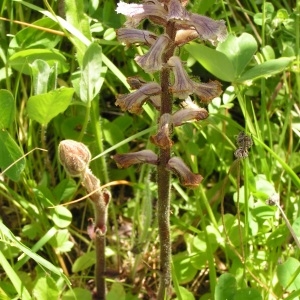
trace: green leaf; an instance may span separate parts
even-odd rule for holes
[[[191,258],[187,252],[181,252],[174,255],[173,256],[173,260],[174,268],[178,282],[181,284],[187,283],[192,281],[197,273],[197,269],[192,266],[191,262]]]
[[[65,7],[65,11],[66,17],[67,22],[76,28],[87,40],[92,41],[92,36],[90,30],[89,21],[87,16],[84,12],[84,0],[64,0]],[[82,63],[82,59],[84,54],[86,50],[86,45],[84,41],[77,36],[75,34],[72,39],[77,51],[77,58],[80,66]]]
[[[65,228],[69,226],[72,220],[72,215],[70,211],[66,207],[62,206],[57,206],[59,207],[55,207],[53,215],[52,214],[52,219],[56,226],[57,226],[60,228]]]
[[[14,286],[18,294],[22,300],[30,300],[32,299],[27,289],[24,285],[24,284],[18,275],[12,267],[10,262],[7,261],[2,252],[1,250],[0,253],[0,263],[1,267]],[[1,291],[0,296],[2,296],[2,292]],[[4,298],[0,297],[2,298],[0,299],[6,299]]]
[[[226,55],[231,62],[234,68],[234,78],[237,79],[242,73],[253,57],[253,56],[257,50],[257,43],[254,37],[248,33],[244,33],[239,37],[232,35],[228,35],[227,39],[223,42],[219,44],[216,50],[221,52]]]
[[[295,232],[296,236],[299,237],[300,237],[300,217],[298,217],[293,223],[292,227]]]
[[[44,276],[46,277],[41,277],[37,280],[32,292],[33,295],[35,299],[45,300],[50,299],[59,299],[59,290],[57,286],[55,281],[49,276]]]
[[[244,73],[241,77],[236,80],[237,83],[243,83],[255,80],[263,77],[264,78],[281,72],[287,68],[290,63],[295,59],[293,58],[281,57],[281,58],[269,60],[259,65],[257,65],[252,68]]]
[[[72,248],[74,245],[74,243],[70,241],[70,235],[68,230],[66,229],[61,229],[57,231],[55,235],[51,238],[50,243],[55,249],[56,252],[64,253],[65,252],[69,252]]]
[[[46,61],[50,67],[57,65],[57,70],[58,74],[64,73],[68,71],[69,67],[65,57],[56,49],[26,49],[28,50],[23,50],[16,53],[11,56],[8,61],[10,66],[16,70],[22,73],[27,75],[31,75],[31,69],[29,65],[33,63],[35,60],[40,59]]]
[[[232,82],[234,79],[235,71],[233,63],[230,60],[225,54],[200,44],[193,43],[183,46],[202,66],[215,76],[220,79],[224,81]]]
[[[103,78],[101,77],[102,63],[102,51],[100,46],[96,43],[92,43],[87,49],[84,55],[83,59],[83,63],[81,75],[80,86],[80,97],[82,101],[87,102],[92,101],[99,92],[103,83]]]
[[[82,255],[77,259],[76,260],[72,266],[72,272],[77,273],[79,272],[87,269],[94,265],[96,262],[96,255],[95,251],[91,251]]]
[[[44,125],[48,124],[51,120],[60,113],[64,112],[70,104],[74,92],[74,88],[61,88],[56,90],[55,90],[45,94],[38,95],[32,96],[28,99],[27,106],[27,111],[30,118]]]
[[[283,264],[279,265],[278,266],[277,270],[277,274],[280,284],[286,289],[290,292],[294,290],[299,290],[300,288],[300,262],[296,259],[292,257],[289,257]]]
[[[236,292],[237,288],[237,283],[235,278],[232,274],[226,273],[220,276],[217,283],[214,296],[215,296],[215,300],[224,300],[235,299],[233,298]]]
[[[15,116],[15,110],[16,112],[14,98],[11,92],[7,90],[2,89],[1,91],[0,89],[0,129],[9,128],[12,124],[14,120]]]
[[[46,29],[43,30],[31,27],[26,27],[15,34],[8,47],[16,51],[17,50],[33,48],[41,48],[46,49],[44,48],[53,49],[61,40],[63,37],[48,31],[51,30],[61,30],[57,23],[49,18],[42,18],[32,23],[32,25],[43,27]]]
[[[244,289],[239,289],[234,296],[233,300],[262,300],[262,297],[258,291],[252,288],[242,288]],[[230,299],[232,298],[227,298]]]
[[[176,297],[175,300],[195,300],[195,298],[192,292],[189,291],[185,288],[181,286],[179,286],[179,289],[180,295],[176,295],[180,297]]]
[[[117,300],[115,299],[121,300],[125,300],[126,298],[126,294],[123,285],[120,283],[116,282],[114,283],[113,283],[110,290],[107,294],[107,300]]]
[[[47,62],[46,62],[42,60],[38,59],[33,62],[33,63],[28,66],[30,66],[32,75],[34,92],[35,95],[43,94],[48,92],[48,90],[51,90],[55,88],[55,86],[49,87],[49,82],[53,81],[48,79],[50,79],[51,74],[53,74],[53,68],[50,67]]]
[[[89,290],[77,287],[74,288],[65,292],[62,297],[61,299],[64,300],[82,300],[80,299],[88,300],[92,300],[92,295],[90,291]]]
[[[32,259],[38,264],[49,270],[49,271],[54,273],[63,278],[68,285],[71,284],[69,280],[58,267],[55,266],[47,260],[33,252],[33,251],[21,243],[13,234],[3,223],[0,219],[0,231],[3,235],[7,239],[11,242],[11,245],[13,245],[19,249]]]
[[[25,167],[25,160],[24,158],[20,159],[22,156],[23,156],[23,152],[10,135],[6,130],[0,130],[0,167],[4,173],[7,177],[14,181],[18,181]],[[9,169],[5,170],[8,166],[12,166]],[[19,158],[20,161],[16,162]]]

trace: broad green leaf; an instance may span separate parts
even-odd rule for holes
[[[56,200],[54,204],[56,205],[62,201],[66,199],[70,199],[71,196],[75,194],[76,191],[78,186],[75,181],[75,180],[69,177],[68,178],[61,180],[55,187],[53,191],[53,194]]]
[[[15,116],[15,110],[16,112],[15,105],[15,101],[13,96],[11,92],[7,90],[2,89],[1,91],[0,89],[0,129],[9,128],[12,124],[14,120]]]
[[[191,292],[185,288],[181,286],[179,286],[180,297],[176,297],[175,300],[195,300],[195,298],[192,292]]]
[[[54,213],[53,211],[52,219],[55,225],[60,228],[65,228],[69,226],[72,220],[72,215],[70,211],[66,207],[62,206],[59,206],[54,208]]]
[[[300,288],[300,262],[296,259],[292,257],[290,257],[282,264],[278,265],[277,271],[277,275],[279,280],[279,283],[286,289],[290,292],[294,290],[299,290]]]
[[[66,229],[61,229],[57,231],[57,232],[52,238],[49,242],[55,249],[56,252],[59,253],[69,252],[72,248],[74,245],[74,243],[70,241],[70,234],[68,230]]]
[[[257,43],[253,36],[247,33],[243,33],[239,38],[233,35],[228,35],[227,39],[223,42],[219,44],[216,50],[221,52],[226,55],[231,62],[234,68],[234,78],[237,79],[242,73],[253,57],[253,56],[257,50]]]
[[[10,135],[6,130],[2,129],[0,132],[0,167],[3,173],[6,168],[4,175],[14,181],[18,181],[25,167],[25,160],[24,158],[20,159],[23,156],[23,152]],[[10,166],[12,166],[8,169],[6,169]],[[20,160],[16,162],[19,158]]]
[[[180,284],[184,284],[192,281],[194,278],[197,272],[198,272],[196,268],[195,269],[191,263],[191,258],[187,252],[181,252],[174,255],[173,256],[173,260],[174,268],[179,285]]]
[[[107,300],[125,300],[126,298],[126,293],[124,289],[123,284],[119,283],[120,282],[116,282],[114,283],[113,283],[110,289],[110,290],[107,294]]]
[[[238,290],[234,296],[233,300],[261,300],[263,299],[258,290],[251,288],[243,288]]]
[[[44,125],[48,124],[51,120],[60,113],[64,112],[70,104],[74,92],[74,88],[61,88],[56,90],[55,90],[48,93],[39,95],[31,96],[28,100],[27,107],[27,111],[30,118]]]
[[[60,29],[57,23],[49,18],[42,18],[31,24],[33,25],[46,28],[43,31],[42,28],[27,27],[16,33],[16,34],[9,44],[9,48],[18,51],[22,49],[37,48],[41,48],[46,49],[44,48],[52,49],[59,43],[62,38],[63,37],[48,31],[51,30],[58,30]]]
[[[87,102],[92,101],[100,91],[103,82],[103,78],[101,77],[102,65],[102,51],[100,46],[96,43],[92,43],[87,49],[84,55],[83,60],[81,76],[80,85],[80,97],[82,101]]]
[[[53,75],[53,68],[50,67],[47,62],[39,59],[33,62],[33,63],[29,65],[31,69],[33,84],[34,91],[34,95],[36,95],[43,94],[48,92],[48,90],[51,90],[55,88],[54,86],[50,87],[49,86],[49,82],[51,82],[50,77],[52,73]]]
[[[27,49],[18,52],[12,55],[9,59],[9,65],[14,69],[22,73],[27,75],[31,75],[31,69],[29,65],[33,63],[35,60],[40,59],[46,61],[49,65],[51,67],[55,65],[57,66],[57,70],[58,74],[64,73],[68,71],[69,67],[65,57],[56,49]]]
[[[215,76],[220,79],[224,81],[232,82],[234,79],[235,71],[233,63],[230,60],[225,54],[220,52],[216,50],[205,46],[201,44],[192,43],[184,46],[184,47],[202,66]]]
[[[233,299],[237,289],[237,283],[235,278],[232,274],[226,273],[220,276],[217,283],[214,295],[215,296],[215,300],[224,300]]]
[[[94,265],[96,262],[96,255],[95,251],[91,251],[84,254],[83,254],[79,257],[76,260],[72,266],[72,272],[77,273],[87,269]]]
[[[43,276],[45,277],[41,277],[37,280],[32,292],[33,295],[35,299],[45,300],[50,299],[59,299],[59,294],[60,292],[57,286],[55,281],[49,276]]]
[[[265,78],[270,76],[281,72],[287,68],[294,58],[281,57],[281,58],[269,60],[259,65],[254,66],[254,67],[247,71],[240,77],[236,80],[237,83],[241,83],[250,82],[260,78]]]
[[[68,290],[62,295],[61,300],[83,300],[81,299],[88,300],[92,300],[92,295],[90,291],[89,290],[77,287]]]

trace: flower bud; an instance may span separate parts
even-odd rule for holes
[[[59,159],[66,171],[69,175],[74,177],[81,176],[85,173],[88,168],[89,163],[91,158],[91,154],[89,150],[83,143],[77,142],[73,140],[64,140],[59,143],[58,149],[58,153]]]

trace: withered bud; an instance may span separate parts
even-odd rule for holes
[[[146,163],[157,165],[158,158],[156,154],[153,151],[149,150],[144,150],[140,151],[131,153],[119,154],[114,155],[113,158],[119,168],[126,168],[130,166],[135,164]]]
[[[173,157],[168,161],[167,168],[167,169],[173,172],[179,177],[180,181],[181,184],[185,186],[191,188],[197,188],[203,179],[202,175],[192,173],[190,170],[182,160],[181,158],[177,157]]]
[[[91,159],[91,154],[89,150],[83,143],[77,142],[73,140],[64,140],[59,143],[58,149],[58,153],[59,159],[66,171],[70,176],[78,177],[84,174],[88,168],[89,163]]]

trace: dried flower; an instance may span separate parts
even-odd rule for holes
[[[139,65],[144,70],[149,73],[153,73],[162,69],[163,65],[163,56],[170,41],[169,37],[165,34],[162,34],[151,47],[147,53],[141,56],[137,56],[136,55],[135,60]]]
[[[77,142],[73,140],[64,140],[59,143],[58,150],[59,159],[61,163],[64,167],[67,172],[70,176],[78,177],[83,175],[88,169],[88,166],[91,158],[91,154],[89,150],[83,143]]]
[[[161,90],[161,89],[160,85],[154,82],[150,82],[141,86],[138,90],[129,94],[125,94],[117,95],[116,97],[117,101],[114,103],[119,106],[120,106],[123,111],[127,110],[133,113],[139,114],[142,110],[142,106],[144,102],[152,96],[155,95],[160,94]]]
[[[173,157],[168,161],[167,168],[173,172],[179,177],[180,181],[181,184],[187,187],[194,188],[198,187],[198,186],[204,178],[201,175],[192,173],[190,170],[181,159],[182,158],[177,157]]]
[[[249,149],[253,144],[252,138],[249,136],[244,133],[246,132],[241,131],[236,138],[236,141],[239,148]]]
[[[167,149],[172,147],[173,143],[171,139],[170,140],[170,135],[172,131],[172,116],[169,114],[164,114],[160,117],[159,124],[158,132],[157,134],[150,137],[150,141],[162,149]]]
[[[132,27],[134,28],[138,26],[140,22],[146,18],[152,17],[156,19],[161,23],[166,23],[166,12],[162,5],[159,1],[156,0],[146,1],[142,4],[138,4],[134,3],[128,4],[122,1],[118,3],[117,7],[116,12],[124,15],[128,18],[125,24],[126,27]]]
[[[117,36],[119,41],[125,43],[127,47],[131,44],[135,44],[135,43],[151,45],[156,41],[157,37],[155,34],[149,31],[144,30],[124,28],[121,28],[116,31],[117,32]]]
[[[152,151],[150,150],[143,150],[137,152],[122,154],[117,154],[113,156],[113,158],[116,162],[117,166],[120,168],[126,168],[134,164],[147,163],[157,165],[158,156]]]

